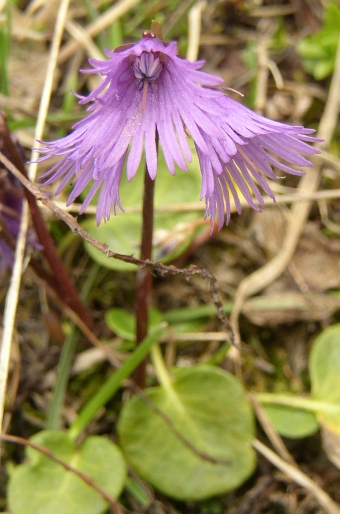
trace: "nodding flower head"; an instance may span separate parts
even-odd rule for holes
[[[104,61],[89,59],[93,69],[81,71],[85,73],[99,73],[104,81],[86,97],[80,97],[80,104],[89,104],[87,117],[73,125],[73,132],[61,139],[44,143],[39,161],[61,155],[61,160],[42,177],[44,186],[59,180],[56,195],[71,182],[73,187],[67,202],[72,203],[90,183],[91,185],[80,212],[84,212],[96,193],[100,191],[96,213],[97,223],[108,220],[117,207],[123,210],[119,195],[119,188],[125,163],[128,181],[132,181],[144,153],[150,179],[156,179],[158,163],[156,141],[158,136],[169,172],[175,175],[176,165],[185,172],[192,157],[187,138],[189,133],[197,150],[202,178],[201,198],[206,201],[206,216],[218,220],[218,229],[230,220],[230,199],[234,200],[237,210],[241,212],[240,193],[251,207],[259,212],[264,204],[261,190],[275,200],[266,178],[276,179],[273,167],[290,174],[303,175],[296,167],[313,166],[304,156],[319,152],[308,144],[319,140],[311,135],[315,130],[276,122],[255,113],[229,97],[217,87],[224,81],[220,78],[200,71],[205,61],[190,62],[177,56],[176,42],[166,43],[156,38],[152,31],[144,31],[141,41],[106,52],[109,58]]]

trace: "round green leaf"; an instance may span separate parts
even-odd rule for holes
[[[282,436],[290,438],[302,438],[314,434],[319,428],[318,422],[314,413],[309,411],[280,405],[268,404],[262,406],[274,427]]]
[[[166,495],[181,500],[199,500],[228,491],[239,486],[247,479],[254,469],[255,457],[251,444],[254,434],[254,423],[252,411],[242,387],[233,376],[222,370],[207,366],[199,366],[180,371],[169,388],[159,387],[151,388],[144,391],[151,402],[168,417],[176,431],[171,429],[168,422],[139,397],[134,397],[123,406],[118,425],[118,433],[123,450],[130,464],[140,476]]]
[[[315,341],[311,352],[309,365],[312,388],[312,399],[320,401],[320,406],[318,414],[319,420],[323,423],[330,429],[340,434],[340,324],[336,324],[326,329],[319,335]]]
[[[8,498],[11,514],[74,514],[78,512],[82,514],[99,514],[106,512],[107,504],[97,492],[72,472],[65,470],[62,466],[40,452],[28,447],[26,451],[28,462],[16,467],[11,475],[9,483]],[[94,436],[86,438],[78,450],[67,434],[57,431],[43,431],[32,437],[31,441],[52,451],[52,453],[73,467],[92,478],[96,484],[113,497],[117,498],[123,487],[126,476],[126,468],[124,460],[118,447],[108,440],[102,437]]]

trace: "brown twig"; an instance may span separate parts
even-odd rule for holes
[[[0,440],[14,443],[29,447],[43,454],[55,462],[61,465],[66,471],[70,471],[76,475],[88,485],[93,489],[100,494],[105,501],[107,501],[116,514],[123,514],[123,511],[119,503],[94,482],[94,480],[89,476],[83,473],[67,463],[55,455],[48,449],[43,447],[23,438],[17,436],[5,434],[0,434]]]
[[[203,278],[209,281],[212,300],[217,310],[217,314],[230,338],[230,342],[234,345],[236,345],[234,334],[227,316],[223,309],[223,305],[219,295],[219,290],[216,278],[208,270],[199,268],[193,265],[185,269],[179,269],[174,266],[164,264],[160,262],[154,262],[147,260],[144,261],[128,255],[119,254],[110,250],[107,245],[96,240],[81,227],[73,216],[60,208],[34,185],[31,181],[22,176],[19,170],[0,152],[0,160],[4,165],[30,192],[59,218],[63,220],[69,227],[73,233],[77,234],[94,247],[103,253],[109,258],[114,258],[134,265],[147,267],[154,271],[163,275],[168,274],[181,276],[188,278],[194,275],[199,275]]]

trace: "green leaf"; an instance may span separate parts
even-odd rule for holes
[[[314,342],[310,357],[310,364],[309,364],[312,389],[312,398],[322,403],[320,407],[319,416],[319,420],[331,430],[340,434],[340,324],[336,324],[328,328],[321,333]]]
[[[312,73],[316,80],[322,80],[328,76],[333,72],[334,66],[334,62],[331,58],[331,60],[326,60],[311,64],[311,68],[313,69],[313,73]]]
[[[150,401],[170,419],[172,425],[190,445],[185,442],[175,433],[164,419],[139,397],[134,397],[124,405],[118,423],[118,433],[123,450],[130,464],[140,476],[166,495],[181,500],[200,500],[214,495],[221,494],[240,485],[247,479],[254,469],[255,457],[251,444],[254,434],[254,423],[252,411],[242,387],[232,375],[220,369],[202,365],[189,369],[179,371],[170,388],[158,387],[148,389],[144,391]],[[221,460],[215,463],[207,457]]]
[[[135,340],[135,317],[124,309],[120,308],[113,308],[108,310],[105,314],[105,321],[108,327],[115,333],[119,336],[125,339],[130,340]]]
[[[262,407],[275,428],[282,436],[290,438],[302,438],[314,434],[319,428],[318,422],[314,413],[309,411],[280,405],[269,404]]]
[[[128,341],[135,341],[136,334],[136,330],[135,326],[136,322],[134,315],[121,308],[112,308],[107,311],[105,315],[105,322],[110,329],[119,336]],[[201,319],[195,319],[193,313],[193,319],[175,321],[173,315],[171,325],[175,333],[179,333],[192,332],[201,329],[204,323]],[[150,318],[149,322],[151,327],[155,326],[163,321],[168,321],[168,313],[164,314],[155,309],[150,309]]]
[[[11,514],[74,514],[78,512],[82,514],[99,514],[105,512],[107,508],[107,504],[97,492],[72,472],[65,470],[62,466],[40,452],[27,446],[26,454],[29,462],[20,465],[15,468],[10,478],[8,498]],[[52,451],[52,453],[73,467],[92,478],[94,482],[114,498],[118,497],[123,487],[126,477],[126,468],[124,460],[118,447],[104,437],[92,436],[85,439],[80,448],[76,447],[67,434],[57,431],[42,431],[31,438],[31,441]]]
[[[149,503],[150,503],[150,499],[145,490],[140,483],[136,480],[128,476],[126,480],[125,486],[126,492],[127,490],[142,507],[143,505],[143,511],[146,511],[146,509]]]
[[[112,308],[107,311],[105,315],[105,321],[108,327],[119,336],[127,340],[131,341],[135,341],[136,335],[136,320],[134,315],[121,308]],[[154,309],[150,309],[149,314],[150,317],[149,322],[149,328],[155,327],[160,324],[163,320],[163,316],[160,311]]]

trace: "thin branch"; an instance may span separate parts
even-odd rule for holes
[[[74,217],[61,209],[31,182],[23,176],[9,160],[0,152],[0,160],[4,165],[30,192],[59,218],[61,219],[68,225],[72,232],[78,235],[109,258],[114,258],[138,266],[143,266],[149,268],[155,272],[159,272],[162,275],[168,274],[181,276],[188,278],[195,275],[199,275],[210,282],[210,293],[214,304],[217,310],[217,314],[230,338],[230,342],[234,345],[236,345],[233,331],[229,322],[228,318],[223,309],[223,304],[220,298],[218,284],[214,275],[207,270],[199,268],[193,265],[185,269],[179,269],[174,266],[164,264],[160,262],[154,262],[147,260],[143,260],[127,255],[119,254],[110,250],[107,245],[98,241],[91,236],[79,225]]]

